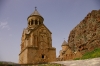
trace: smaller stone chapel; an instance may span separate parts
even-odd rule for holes
[[[75,52],[71,50],[71,48],[68,43],[64,40],[61,46],[62,48],[62,50],[60,50],[59,55],[57,59],[57,61],[61,61],[72,60],[73,59],[82,57],[82,55],[79,51]]]
[[[21,43],[20,47],[21,45],[21,50],[19,56],[19,63],[22,64],[31,64],[40,63],[44,63],[49,62],[56,61],[56,48],[52,47],[52,32],[45,26],[43,22],[44,20],[44,19],[39,13],[35,7],[35,11],[27,18],[28,24],[27,22],[27,26],[23,31],[21,39]]]

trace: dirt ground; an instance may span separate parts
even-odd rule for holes
[[[81,60],[75,60],[67,61],[63,61],[51,62],[52,63],[57,63],[62,64],[66,66],[100,66],[100,58],[95,58],[91,59]]]

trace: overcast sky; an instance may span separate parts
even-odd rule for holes
[[[19,55],[20,51],[21,37],[23,29],[27,27],[27,17],[34,11],[34,7],[36,6],[39,13],[43,16],[44,20],[44,23],[52,33],[52,43],[53,47],[56,47],[56,55],[58,58],[59,52],[61,49],[61,45],[63,42],[65,37],[66,42],[68,39],[68,37],[71,30],[82,20],[83,20],[86,15],[93,10],[99,10],[100,8],[100,0],[0,0],[0,60],[3,61],[8,61],[17,62],[18,64]]]

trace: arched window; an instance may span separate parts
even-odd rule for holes
[[[39,24],[38,23],[37,19],[36,21],[35,19],[35,25]]]
[[[31,20],[31,25],[33,25],[33,20]]]
[[[43,60],[44,58],[44,53],[42,56]]]

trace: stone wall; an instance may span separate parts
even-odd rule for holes
[[[52,48],[54,47],[48,49],[48,58],[49,56],[48,61],[49,62],[57,61],[56,60],[56,48]]]
[[[27,57],[28,61],[27,65],[28,64],[38,63],[39,61],[38,55],[39,56],[37,53],[38,52],[38,48],[36,47],[29,47],[27,48],[28,50],[28,56]]]
[[[28,50],[26,49],[25,49],[18,55],[20,55],[19,58],[19,64],[26,64],[28,59],[27,58],[27,54]]]

